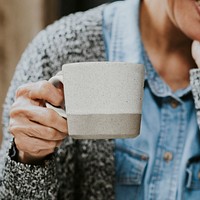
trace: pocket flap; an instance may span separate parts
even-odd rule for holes
[[[193,189],[197,190],[200,189],[200,156],[197,156],[197,157],[190,159],[190,162],[189,160],[188,165],[186,171],[187,172],[186,187],[189,189]]]
[[[141,152],[137,150],[129,149],[123,148],[125,147],[116,146],[116,154],[115,159],[116,165],[116,178],[117,184],[132,185],[139,185],[143,182],[142,181],[147,163],[148,162],[148,158],[147,154]]]

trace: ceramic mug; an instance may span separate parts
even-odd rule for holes
[[[94,139],[129,138],[135,137],[139,135],[142,110],[144,79],[144,67],[142,64],[138,64],[122,62],[82,62],[76,63],[64,64],[60,72],[49,80],[53,84],[56,86],[62,82],[64,89],[65,105],[65,109],[55,107],[47,103],[47,107],[54,109],[59,114],[65,118],[67,118],[69,136],[76,139]]]

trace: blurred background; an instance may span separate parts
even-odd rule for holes
[[[15,69],[16,65],[19,60],[22,53],[27,45],[38,32],[49,24],[58,19],[64,16],[77,11],[83,11],[107,2],[111,2],[113,0],[47,0],[36,0],[32,1],[28,0],[0,0],[0,65],[0,121],[2,122],[2,117],[3,103]],[[0,145],[2,138],[2,123],[0,125]]]

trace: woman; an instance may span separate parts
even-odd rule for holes
[[[84,13],[79,13],[63,18],[40,33],[26,50],[19,63],[7,97],[4,109],[4,141],[1,154],[5,157],[5,162],[1,163],[2,169],[0,195],[1,199],[107,199],[117,199],[121,200],[138,199],[172,199],[176,200],[187,199],[198,200],[200,193],[200,148],[199,131],[197,117],[200,122],[199,111],[199,87],[200,71],[196,69],[191,71],[189,76],[190,69],[197,67],[191,53],[191,47],[193,40],[200,41],[200,7],[198,1],[190,0],[140,0],[129,0],[101,6]],[[143,115],[140,136],[134,139],[100,140],[74,140],[67,136],[67,130],[66,121],[54,112],[43,105],[47,101],[58,107],[63,99],[63,93],[44,80],[48,79],[57,72],[64,63],[87,61],[125,61],[145,64],[146,70],[143,107]],[[193,48],[193,55],[198,62],[199,43],[195,42]],[[14,140],[10,143],[10,133],[14,136]],[[14,101],[14,94],[18,86],[16,96]]]

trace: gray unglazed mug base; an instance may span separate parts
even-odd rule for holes
[[[140,131],[141,114],[91,114],[87,115],[67,115],[68,127],[69,136],[70,136],[75,139],[100,139],[129,138],[133,138],[139,135]]]

